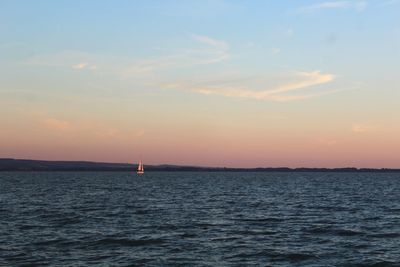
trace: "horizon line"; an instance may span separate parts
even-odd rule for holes
[[[173,167],[189,168],[210,169],[219,169],[246,170],[269,169],[287,169],[291,170],[308,169],[318,169],[333,170],[337,169],[370,170],[400,170],[400,167],[386,168],[388,167],[362,167],[350,166],[328,167],[309,167],[303,166],[299,167],[281,166],[275,166],[277,167],[269,166],[245,167],[236,166],[234,167],[220,166],[216,166],[194,165],[185,165],[169,163],[155,163],[151,164],[144,164],[145,166],[158,167],[166,166]],[[0,161],[2,160],[29,161],[62,162],[74,163],[75,162],[85,163],[106,164],[123,164],[136,166],[139,163],[119,162],[93,161],[89,160],[58,160],[38,159],[22,158],[0,157]]]

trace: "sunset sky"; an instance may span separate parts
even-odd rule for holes
[[[141,159],[147,164],[170,164],[239,167],[275,167],[280,166],[301,167],[383,167],[400,168],[400,0],[338,1],[226,1],[219,0],[191,1],[51,1],[0,0],[0,157],[57,160],[80,160],[134,163]]]

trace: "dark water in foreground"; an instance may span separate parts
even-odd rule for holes
[[[118,266],[343,266],[400,266],[400,174],[354,173],[193,173],[186,172],[166,173],[148,173],[139,177],[132,173],[0,173],[0,266],[85,266],[89,265]]]

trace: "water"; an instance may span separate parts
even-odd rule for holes
[[[0,173],[0,266],[89,266],[334,266],[400,266],[400,174],[358,173],[195,173],[186,172],[154,173],[148,172],[142,176],[131,173],[82,173]]]

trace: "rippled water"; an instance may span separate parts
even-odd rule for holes
[[[115,266],[282,266],[399,266],[400,258],[400,174],[358,173],[231,173],[149,172],[139,177],[134,173],[0,173],[0,266],[19,266],[23,265],[80,266],[94,265]]]

